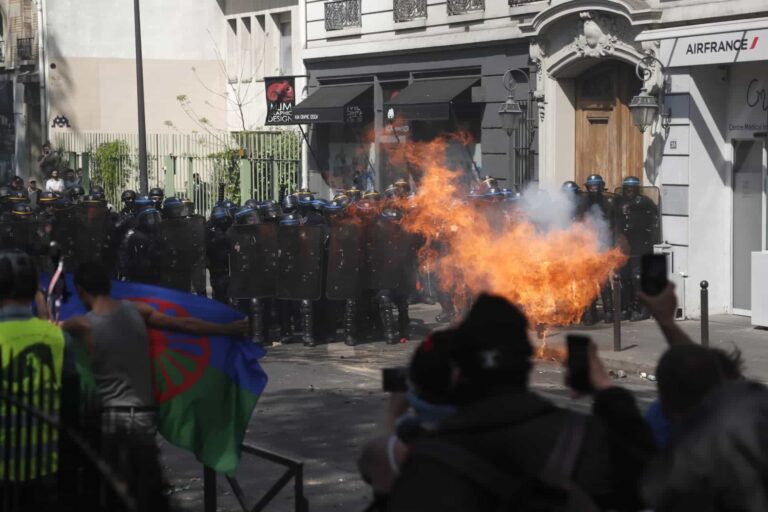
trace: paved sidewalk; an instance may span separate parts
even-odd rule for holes
[[[611,369],[635,373],[644,372],[654,374],[657,361],[667,347],[661,332],[653,320],[638,322],[622,322],[622,351],[613,352],[613,324],[598,324],[592,327],[575,326],[571,328],[555,328],[547,334],[547,347],[564,348],[566,333],[577,332],[591,337],[599,345],[601,357]],[[746,366],[747,375],[759,380],[768,382],[768,330],[752,326],[748,317],[729,315],[716,315],[710,317],[710,346],[723,348],[730,351],[735,346],[741,350]],[[425,321],[424,330],[439,327],[434,322],[434,316],[440,311],[438,306],[414,305],[412,317]],[[695,341],[699,342],[701,338],[700,321],[687,320],[679,322],[680,327]],[[535,333],[531,333],[531,339],[535,342]]]

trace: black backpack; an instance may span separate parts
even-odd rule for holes
[[[589,495],[572,481],[572,475],[582,444],[586,428],[586,416],[569,412],[565,426],[559,435],[543,470],[539,475],[526,477],[505,472],[492,463],[466,449],[449,442],[433,439],[420,440],[413,448],[412,453],[427,457],[452,469],[498,498],[497,512],[517,511],[524,512],[596,512],[600,510]]]

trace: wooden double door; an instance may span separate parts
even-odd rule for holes
[[[575,139],[576,145],[575,158],[576,182],[583,186],[588,176],[592,174],[601,174],[606,181],[606,188],[611,191],[620,185],[626,176],[636,176],[642,179],[643,169],[643,140],[642,133],[633,123],[631,113],[628,106],[633,96],[639,93],[642,84],[635,74],[633,67],[620,61],[607,61],[591,68],[575,79],[576,105],[576,114]]]

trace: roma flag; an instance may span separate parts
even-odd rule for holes
[[[265,350],[247,339],[220,336],[198,337],[149,329],[149,334],[154,380],[154,391],[159,411],[159,431],[170,443],[190,451],[204,464],[219,472],[231,474],[237,467],[240,457],[240,447],[255,406],[267,383],[267,377],[258,360],[265,355]],[[181,292],[148,285],[113,281],[112,296],[117,299],[146,302],[164,314],[181,317],[190,316],[214,323],[227,323],[243,318],[242,314],[216,301]],[[87,312],[77,297],[71,275],[67,275],[67,289],[72,294],[61,310],[61,320]]]

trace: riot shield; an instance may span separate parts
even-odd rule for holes
[[[231,227],[228,233],[232,244],[232,249],[230,253],[230,282],[228,296],[233,299],[262,298],[275,297],[277,291],[278,273],[278,227],[275,223],[252,225],[236,225]]]
[[[365,257],[366,277],[364,286],[368,289],[396,289],[400,287],[404,276],[404,268],[408,251],[405,250],[406,240],[401,227],[398,223],[380,218],[367,225],[365,241]]]
[[[333,222],[330,228],[330,234],[327,257],[326,296],[330,299],[339,300],[354,299],[359,296],[361,289],[361,270],[364,265],[363,240],[363,232],[361,223],[346,221]]]
[[[39,233],[40,224],[36,221],[31,219],[22,221],[13,221],[0,224],[0,248],[4,250],[20,250],[32,255],[37,255],[44,249],[41,245],[42,241],[40,240]]]
[[[278,231],[278,241],[279,253],[277,295],[279,299],[294,300],[318,300],[322,293],[322,273],[324,264],[323,249],[325,232],[321,227],[313,226],[279,226]]]
[[[89,237],[87,227],[84,218],[84,210],[80,207],[73,207],[65,210],[55,212],[54,221],[52,225],[51,240],[56,242],[59,246],[64,257],[67,270],[74,270],[81,264],[92,260],[94,256],[90,249]]]
[[[201,234],[197,232],[199,227],[197,222],[193,222],[192,218],[181,217],[177,218],[164,219],[160,225],[160,235],[167,252],[160,264],[163,268],[162,286],[186,292],[191,291],[191,286],[193,267],[199,259],[199,248]]]
[[[85,242],[87,245],[87,250],[93,259],[102,259],[107,247],[108,242],[107,238],[109,231],[109,213],[106,207],[100,206],[85,206],[83,218],[86,231]]]
[[[661,242],[661,196],[659,188],[654,186],[639,187],[639,196],[630,196],[624,193],[623,187],[616,188],[616,225],[617,235],[624,237],[628,243],[632,254],[639,255],[652,252],[653,245]]]

